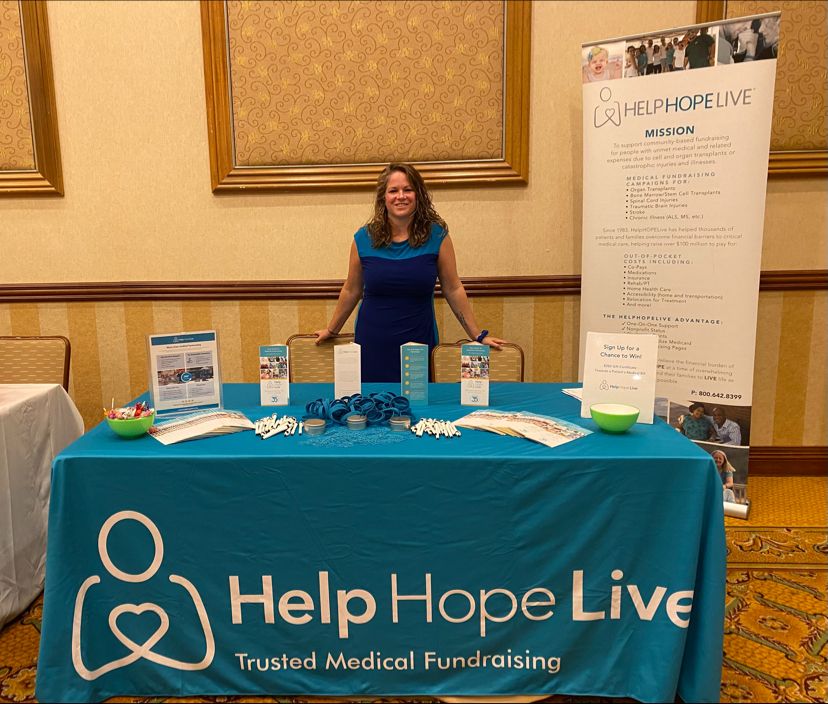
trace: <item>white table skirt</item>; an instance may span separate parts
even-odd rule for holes
[[[54,384],[0,384],[0,626],[11,620],[27,607],[43,588],[51,469],[52,461],[59,452],[83,433],[83,421],[73,402],[61,385]]]

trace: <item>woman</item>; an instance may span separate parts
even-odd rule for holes
[[[703,403],[692,403],[689,407],[689,415],[682,416],[679,420],[679,430],[687,437],[692,440],[705,441],[713,441],[717,438],[712,421],[706,414],[706,409]]]
[[[727,501],[736,502],[735,495],[733,488],[734,484],[733,476],[735,471],[724,452],[720,450],[716,450],[711,453],[721,477],[723,486],[723,500]]]
[[[469,338],[498,349],[505,341],[480,328],[475,320],[464,288],[457,273],[455,254],[446,223],[436,212],[422,177],[413,166],[405,164],[390,164],[378,178],[372,219],[356,233],[350,250],[349,269],[334,312],[326,329],[316,331],[317,345],[337,335],[361,299],[355,329],[355,341],[362,346],[362,382],[400,382],[399,346],[408,342],[426,343],[431,350],[438,341],[433,299],[435,282],[439,276],[443,295]]]

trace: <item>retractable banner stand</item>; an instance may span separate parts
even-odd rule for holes
[[[658,334],[659,344],[656,413],[712,455],[721,473],[726,514],[746,516],[748,507],[746,491],[761,248],[780,13],[774,13],[584,44],[582,50],[584,161],[581,326],[581,376],[583,372],[585,339],[588,332]]]

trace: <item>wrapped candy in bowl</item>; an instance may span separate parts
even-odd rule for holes
[[[155,417],[155,410],[146,403],[139,401],[133,406],[117,408],[104,409],[106,420],[110,428],[118,435],[125,438],[133,438],[146,434],[153,424]]]

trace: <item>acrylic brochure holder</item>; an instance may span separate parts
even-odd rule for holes
[[[148,335],[149,387],[150,398],[158,419],[202,411],[223,409],[222,390],[217,331],[204,331]]]

